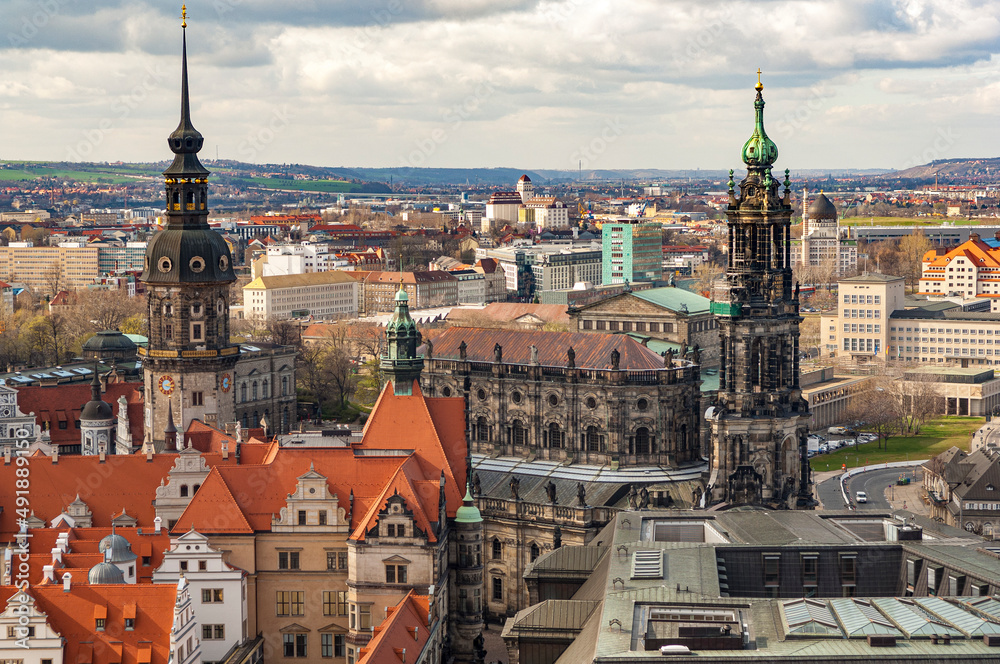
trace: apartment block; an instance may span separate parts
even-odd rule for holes
[[[16,283],[22,283],[39,292],[54,294],[58,290],[82,288],[95,282],[100,275],[99,262],[99,248],[81,243],[66,242],[54,247],[44,246],[35,246],[30,242],[16,242],[0,248],[0,280]]]
[[[334,318],[355,317],[358,312],[360,285],[349,273],[340,271],[327,271],[302,274],[258,277],[243,287],[245,317],[283,320],[295,317]]]

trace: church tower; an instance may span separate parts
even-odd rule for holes
[[[712,449],[707,504],[718,503],[806,507],[811,502],[804,444],[808,413],[799,386],[799,317],[798,285],[793,285],[790,249],[790,183],[786,169],[782,193],[771,172],[779,151],[764,130],[762,85],[758,79],[755,103],[755,127],[741,154],[749,172],[740,184],[738,197],[730,170],[728,217],[728,264],[726,272],[714,285],[711,308],[718,321],[720,333],[720,384],[717,403],[706,416],[712,427]]]
[[[396,306],[393,314],[386,326],[386,340],[387,350],[381,361],[381,368],[386,376],[393,383],[394,395],[413,395],[413,382],[419,378],[423,368],[423,356],[417,356],[417,349],[421,342],[421,336],[408,310],[408,295],[402,284],[395,297]]]
[[[180,123],[167,140],[175,158],[165,172],[167,221],[165,228],[151,239],[147,248],[144,272],[140,278],[146,285],[148,296],[149,343],[143,359],[145,402],[145,437],[147,442],[162,443],[170,404],[178,411],[181,432],[196,418],[218,427],[235,420],[233,375],[239,352],[238,347],[229,343],[229,288],[235,280],[229,247],[221,235],[209,228],[207,198],[209,172],[201,164],[197,155],[204,143],[203,137],[193,126],[190,116],[186,47],[186,10],[183,14],[181,105]]]

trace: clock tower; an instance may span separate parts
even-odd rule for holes
[[[196,156],[203,146],[204,138],[193,126],[190,115],[186,50],[186,10],[183,15],[181,102],[180,123],[168,139],[169,148],[175,155],[173,162],[164,172],[166,197],[166,225],[148,243],[144,271],[140,279],[147,287],[149,343],[143,354],[145,405],[145,440],[161,450],[168,416],[172,411],[175,426],[183,433],[194,418],[219,427],[235,420],[235,394],[232,389],[239,348],[229,342],[229,288],[236,279],[232,266],[231,253],[225,239],[207,225],[208,172]]]
[[[782,184],[771,175],[779,151],[764,129],[762,87],[758,79],[754,104],[755,126],[741,153],[748,173],[740,183],[738,196],[730,170],[728,215],[728,265],[724,276],[714,284],[711,308],[718,321],[720,337],[720,362],[718,400],[706,415],[711,425],[712,452],[706,504],[722,501],[729,504],[783,507],[808,507],[811,503],[805,452],[805,433],[809,415],[799,384],[799,287],[793,283],[790,247],[790,183],[787,170]]]

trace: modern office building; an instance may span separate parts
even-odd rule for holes
[[[255,279],[243,287],[244,317],[268,320],[286,320],[292,318],[330,319],[335,318],[356,317],[359,309],[360,285],[348,272],[332,270],[275,276],[263,276]]]
[[[660,223],[648,222],[639,219],[621,219],[602,224],[602,283],[606,285],[640,281],[660,281],[663,273],[662,228]]]

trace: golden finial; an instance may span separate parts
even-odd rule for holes
[[[182,28],[186,28],[187,27],[186,18],[187,18],[186,13],[186,4],[182,6]]]
[[[756,91],[760,91],[764,88],[761,82],[761,74],[762,72],[760,68],[758,68],[757,72],[756,72],[758,76],[758,81],[755,87]]]

